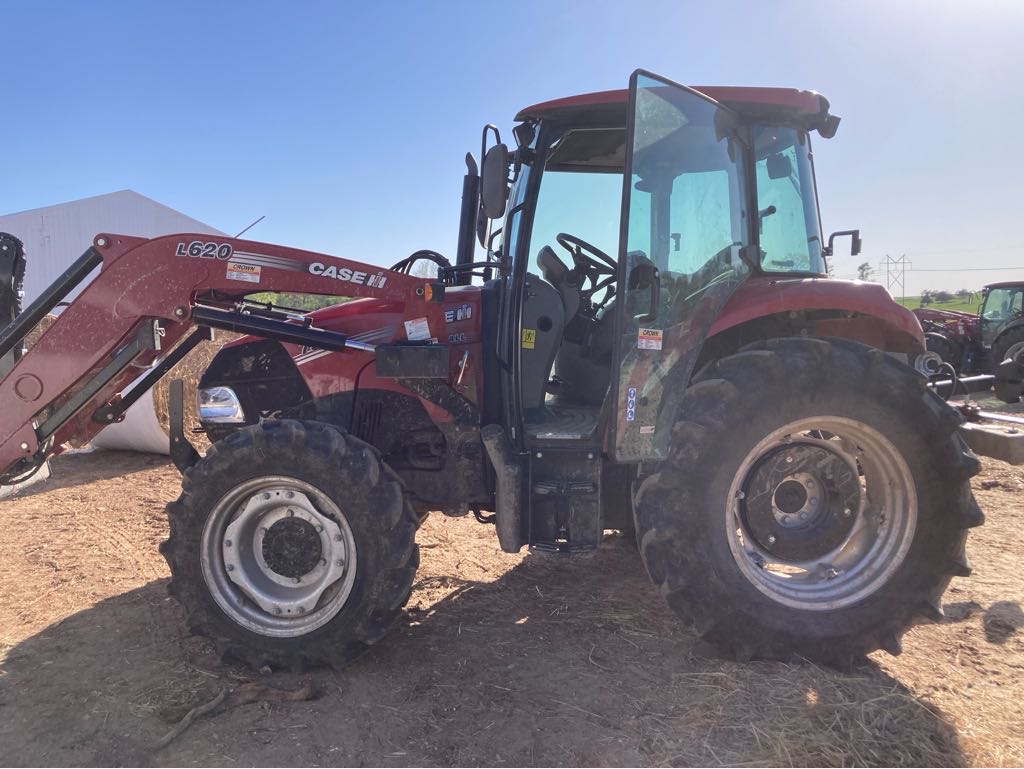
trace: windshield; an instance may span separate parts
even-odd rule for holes
[[[826,272],[822,253],[809,136],[804,132],[790,127],[760,126],[755,129],[756,180],[762,269],[768,272],[791,272],[821,274]]]

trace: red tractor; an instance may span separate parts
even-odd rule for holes
[[[1007,359],[1024,362],[1024,315],[1022,311],[1022,297],[1024,293],[1024,282],[1016,281],[991,284],[983,288],[983,301],[979,314],[935,309],[922,307],[913,310],[925,332],[926,346],[961,373],[968,374],[983,372],[997,374],[1000,364]]]
[[[967,576],[966,531],[984,520],[967,483],[980,465],[957,431],[962,417],[932,392],[914,364],[927,359],[921,325],[879,286],[825,279],[834,237],[821,234],[810,135],[832,138],[840,122],[817,93],[779,88],[686,87],[638,70],[628,88],[540,103],[518,113],[513,152],[487,126],[480,170],[469,155],[455,263],[432,251],[420,251],[388,269],[281,246],[202,235],[177,235],[148,240],[105,234],[0,336],[0,357],[98,264],[100,272],[0,383],[0,483],[21,479],[67,443],[88,440],[216,327],[249,334],[223,348],[203,376],[198,397],[204,427],[215,442],[203,458],[190,447],[181,427],[181,386],[172,387],[172,455],[184,474],[182,495],[168,506],[171,535],[162,548],[172,571],[171,593],[184,605],[190,625],[234,657],[255,664],[347,663],[388,632],[409,595],[419,558],[414,532],[426,511],[474,515],[494,527],[503,551],[593,552],[609,528],[634,536],[650,576],[670,605],[695,632],[738,657],[805,658],[845,664],[879,648],[898,654],[902,634],[918,621],[941,619],[941,596],[952,576]],[[246,299],[256,290],[352,296],[355,301],[307,314]],[[438,265],[437,280],[411,276],[419,259]]]

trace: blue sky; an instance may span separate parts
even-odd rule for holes
[[[569,94],[624,86],[631,70],[641,66],[685,83],[795,86],[821,91],[844,120],[836,138],[815,145],[825,231],[861,227],[866,253],[836,260],[840,276],[854,273],[857,263],[905,253],[916,268],[1024,266],[1022,157],[1018,135],[1024,116],[1024,3],[1013,0],[962,2],[564,2],[524,0],[492,6],[484,2],[306,3],[4,2],[4,50],[0,67],[2,169],[0,213],[13,212],[129,187],[228,232],[236,232],[260,215],[268,217],[249,236],[388,265],[419,247],[454,252],[464,152],[478,147],[481,124],[494,121],[509,137],[513,114],[528,104]],[[909,272],[907,289],[976,287],[995,279],[1024,278],[1024,270],[997,272]]]

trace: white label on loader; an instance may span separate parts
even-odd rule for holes
[[[421,318],[410,320],[404,322],[407,338],[410,341],[431,340],[431,335],[426,317]]]
[[[255,283],[260,283],[261,267],[256,265],[243,264],[238,262],[230,261],[227,264],[226,278],[231,280]]]

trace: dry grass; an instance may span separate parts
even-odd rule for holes
[[[1015,766],[1024,762],[1024,630],[1021,525],[1024,470],[988,461],[973,485],[989,521],[972,534],[968,548],[976,575],[954,580],[945,598],[946,621],[909,632],[900,658],[877,653],[865,668],[843,673],[810,665],[722,661],[679,626],[650,586],[634,549],[616,538],[594,556],[567,559],[503,554],[489,529],[471,520],[430,516],[421,532],[422,564],[405,620],[384,640],[344,672],[316,671],[313,678],[321,697],[312,702],[257,703],[200,719],[161,753],[146,752],[181,714],[252,675],[218,663],[211,643],[184,633],[184,617],[164,592],[165,565],[155,549],[165,532],[160,506],[178,492],[178,477],[165,463],[112,454],[59,457],[55,478],[30,494],[0,503],[8,533],[0,541],[0,624],[5,648],[0,651],[0,740],[6,762],[47,764],[528,765]],[[294,689],[296,677],[278,672],[259,680]]]

